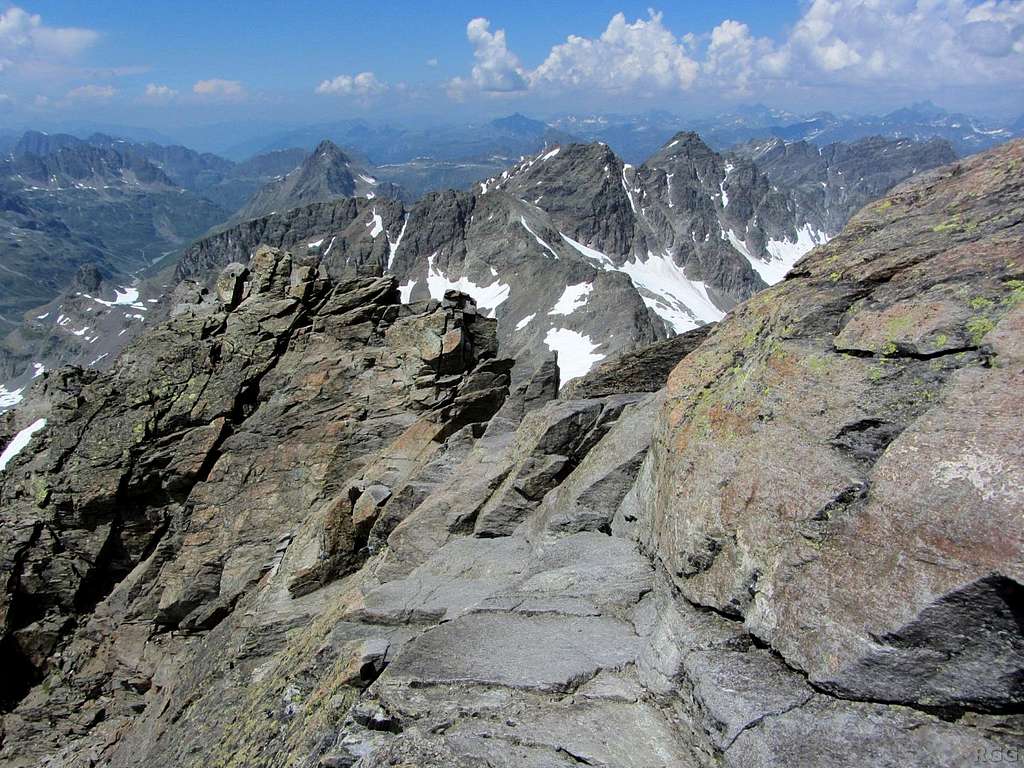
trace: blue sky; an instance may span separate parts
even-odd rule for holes
[[[622,12],[630,19],[647,17],[651,2],[518,0],[512,3],[453,0],[437,3],[404,1],[367,3],[297,0],[288,3],[254,0],[245,3],[213,2],[146,3],[105,0],[90,2],[65,0],[25,4],[25,9],[56,25],[97,29],[103,35],[88,57],[94,65],[145,63],[153,67],[151,75],[182,86],[213,75],[250,81],[260,87],[286,89],[342,71],[363,71],[368,68],[389,79],[429,80],[463,73],[471,53],[466,36],[466,22],[477,17],[490,18],[495,26],[505,29],[511,43],[526,63],[540,63],[551,48],[571,34],[598,37],[614,14]],[[709,31],[724,18],[742,18],[758,34],[776,34],[799,16],[799,2],[672,2],[659,9],[668,28],[686,31]],[[439,60],[436,68],[425,64],[430,58]]]
[[[0,120],[8,124],[59,124],[63,121],[107,121],[174,129],[222,121],[313,122],[357,115],[387,118],[473,119],[519,111],[540,116],[562,112],[668,110],[703,114],[754,101],[794,110],[877,111],[928,97],[949,108],[1006,116],[1024,113],[1024,0],[813,0],[662,3],[585,0],[494,2],[290,2],[149,2],[44,0],[14,4],[0,2]]]

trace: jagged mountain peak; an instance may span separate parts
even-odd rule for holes
[[[547,124],[541,121],[535,120],[517,112],[511,115],[493,120],[489,124],[496,129],[515,135],[532,135],[542,133],[548,128]]]
[[[521,158],[519,162],[502,172],[479,183],[476,189],[480,195],[500,191],[537,203],[540,194],[546,193],[550,203],[553,196],[568,194],[593,194],[610,180],[617,184],[623,166],[622,162],[606,144],[600,142],[582,143],[570,143],[547,146],[536,155]]]
[[[315,148],[309,157],[309,160],[322,164],[329,164],[338,163],[347,164],[352,161],[347,154],[337,145],[332,141],[328,139],[323,139]]]
[[[351,160],[338,146],[326,139],[318,145],[312,154],[307,157],[302,164],[286,177],[296,177],[298,187],[311,184],[324,184],[328,193],[350,195],[354,193],[355,182],[351,170]]]
[[[373,176],[371,171],[358,165],[347,153],[331,140],[325,139],[318,143],[315,149],[298,167],[264,186],[234,218],[243,220],[289,210],[311,203],[354,196],[370,198],[381,197],[400,197],[400,191],[396,185],[380,182]]]
[[[663,155],[698,157],[704,157],[716,154],[699,134],[693,131],[680,131],[665,143],[653,159]]]

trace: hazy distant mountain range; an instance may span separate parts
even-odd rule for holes
[[[577,141],[604,141],[627,162],[641,163],[681,129],[697,132],[713,149],[720,150],[755,139],[775,137],[788,141],[807,140],[821,145],[873,136],[916,139],[945,138],[963,156],[1024,134],[1024,118],[999,122],[944,110],[929,102],[923,102],[882,115],[858,115],[823,112],[803,114],[756,105],[739,107],[730,112],[709,116],[689,116],[659,110],[638,115],[616,114],[568,114],[540,120],[517,114],[487,122],[419,128],[363,119],[344,120],[270,132],[222,147],[219,153],[234,160],[281,148],[300,147],[310,150],[325,137],[366,162],[377,165],[402,164],[427,157],[436,163],[491,162],[496,158],[515,159],[542,146]]]
[[[923,102],[879,116],[838,115],[828,112],[801,115],[757,105],[708,118],[685,118],[665,112],[653,112],[638,116],[594,115],[561,117],[551,122],[552,127],[586,139],[605,141],[627,161],[640,162],[683,126],[697,132],[713,148],[720,150],[756,139],[772,137],[787,141],[808,141],[821,146],[838,141],[848,142],[871,136],[925,140],[938,137],[949,141],[959,155],[965,156],[1024,134],[1024,116],[1005,124],[996,124],[964,114],[948,112],[929,102]]]

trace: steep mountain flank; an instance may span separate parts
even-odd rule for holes
[[[66,288],[80,267],[91,263],[107,276],[126,278],[129,273],[147,266],[226,218],[225,210],[180,188],[156,166],[142,158],[83,144],[61,148],[48,155],[19,154],[0,161],[0,270],[5,276],[0,283],[0,314],[11,328],[19,322],[23,313],[50,301]]]
[[[743,303],[717,325],[609,361],[563,390],[551,358],[518,383],[510,380],[513,361],[496,357],[498,329],[464,293],[400,305],[395,277],[328,275],[317,254],[259,248],[249,263],[227,265],[207,293],[134,343],[109,372],[47,371],[19,410],[0,419],[0,536],[4,668],[9,672],[0,758],[8,765],[205,766],[688,767],[965,766],[997,762],[1024,749],[1021,714],[1024,461],[1020,444],[1024,382],[1024,143],[1015,143],[916,178],[859,213],[841,235],[800,262],[788,279]],[[469,207],[447,221],[466,223],[481,210]],[[450,195],[444,205],[467,205],[473,199]]]
[[[92,264],[80,267],[70,285],[54,300],[28,313],[23,324],[6,335],[0,343],[0,376],[8,382],[0,391],[9,390],[13,401],[3,405],[15,405],[28,382],[45,370],[69,363],[81,367],[107,367],[128,343],[142,333],[148,323],[159,322],[166,318],[148,285],[107,275]]]
[[[379,182],[364,170],[357,168],[350,158],[338,147],[328,140],[323,140],[300,165],[290,172],[270,182],[256,193],[253,197],[234,217],[239,220],[246,220],[273,213],[284,212],[312,203],[356,196],[373,198],[379,195],[383,197],[399,197],[398,188],[392,184]]]
[[[870,137],[848,144],[836,143],[821,147],[802,141],[788,142],[778,139],[755,141],[733,148],[730,153],[748,158],[778,187],[788,190],[805,217],[820,221],[824,230],[833,233],[840,231],[847,221],[868,202],[879,198],[899,182],[917,173],[956,161],[956,154],[947,140],[935,139],[925,142],[906,139],[889,139]]]

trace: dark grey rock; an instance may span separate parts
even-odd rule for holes
[[[596,366],[587,374],[570,382],[559,395],[564,399],[584,399],[622,393],[654,392],[664,387],[673,368],[703,341],[715,325],[708,324],[698,328],[620,355]]]

